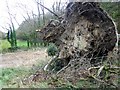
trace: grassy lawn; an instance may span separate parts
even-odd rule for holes
[[[9,42],[6,40],[0,40],[0,52],[7,52],[10,47],[11,47]],[[25,41],[17,40],[17,46],[21,48],[27,48],[27,42]]]
[[[27,45],[27,42],[25,41],[17,40],[17,46],[20,47],[25,47],[26,49]]]
[[[2,75],[0,77],[0,82],[1,86],[6,87],[17,87],[19,83],[17,81],[18,78],[19,82],[21,78],[24,77],[25,77],[25,76],[28,72],[30,70],[23,68],[25,69],[21,68],[3,68],[5,69],[0,69],[0,70],[2,73]]]
[[[34,46],[36,47],[32,46],[31,45],[28,49],[27,42],[28,41],[17,40],[17,46],[18,48],[23,50],[27,50],[31,48],[31,49],[39,47],[42,48],[47,47],[47,45],[46,47],[42,41],[41,43],[40,41],[39,46]],[[6,40],[0,40],[0,54],[1,52],[4,53],[9,52],[10,51],[10,47],[11,47],[10,43],[5,39]]]
[[[10,43],[6,40],[0,40],[0,52],[9,48],[10,48]]]
[[[89,86],[93,87],[94,86],[90,83],[86,81],[82,81],[78,82],[76,86],[72,85],[70,82],[66,82],[64,83],[63,81],[55,79],[57,80],[55,82],[53,78],[52,82],[51,79],[49,82],[48,80],[40,82],[32,82],[24,84],[22,81],[26,78],[24,77],[27,77],[33,74],[35,71],[31,69],[26,68],[22,68],[18,67],[19,68],[8,68],[0,69],[0,72],[2,69],[2,75],[0,77],[0,84],[2,88],[49,88],[51,87],[47,84],[50,82],[61,88],[67,88],[65,89],[64,90],[68,89],[66,90],[69,90],[71,88],[72,90],[72,87],[76,88],[81,87],[79,88],[83,87],[87,87],[85,86],[91,87]]]
[[[34,83],[34,82],[24,84],[22,81],[26,78],[27,78],[31,75],[35,73],[38,68],[43,67],[43,65],[46,63],[44,62],[38,62],[38,64],[33,67],[29,68],[31,67],[27,68],[29,67],[23,67],[9,68],[0,68],[0,74],[1,72],[0,77],[0,87],[5,88],[48,88],[48,85],[46,81],[42,82],[38,82]]]
[[[25,78],[26,77],[27,77],[33,73],[33,71],[31,69],[27,68],[23,68],[17,67],[19,68],[8,68],[0,69],[1,72],[2,70],[2,73],[0,77],[0,86],[3,88],[30,88],[28,87],[33,88],[37,87],[40,88],[47,88],[48,86],[46,82],[35,83],[27,84],[27,85],[22,83],[22,82]]]

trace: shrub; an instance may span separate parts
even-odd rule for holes
[[[53,44],[50,44],[47,49],[48,56],[54,56],[58,51],[57,47]]]

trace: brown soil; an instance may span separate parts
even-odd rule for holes
[[[22,67],[20,66],[24,67],[22,66],[29,67],[30,67],[37,63],[37,62],[41,60],[42,61],[46,60],[48,57],[46,51],[46,49],[40,49],[38,50],[33,50],[23,51],[19,51],[12,53],[1,54],[0,57],[0,62],[1,60],[0,65],[0,67],[4,68],[9,67]]]

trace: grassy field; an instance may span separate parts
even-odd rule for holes
[[[56,87],[63,88],[67,88],[63,90],[67,90],[67,89],[69,90],[70,87],[70,89],[74,88],[78,88],[78,87],[80,88],[85,86],[86,88],[86,86],[89,87],[97,87],[92,83],[90,83],[87,81],[82,80],[76,83],[76,86],[72,85],[72,83],[68,82],[63,82],[62,80],[58,79],[59,80],[55,79],[56,80],[52,79],[48,79],[44,81],[34,82],[33,81],[29,83],[26,83],[25,81],[25,85],[22,81],[24,80],[34,73],[35,71],[29,68],[30,69],[26,68],[22,68],[18,67],[20,68],[6,68],[2,69],[2,75],[0,77],[0,84],[2,88],[51,88],[55,85]],[[49,84],[49,83],[53,84],[51,87]]]
[[[2,71],[2,74],[0,78],[1,81],[0,82],[1,86],[6,87],[12,87],[10,86],[14,87],[17,87],[17,85],[15,85],[19,83],[16,83],[16,80],[16,79],[20,79],[25,76],[28,72],[29,70],[28,69],[14,68],[5,68],[1,70],[0,68],[0,71]]]
[[[2,72],[0,75],[0,86],[3,88],[47,88],[48,86],[47,82],[39,82],[33,83],[35,82],[31,83],[33,82],[25,84],[22,82],[25,78],[27,78],[31,75],[35,73],[41,66],[41,69],[46,62],[39,62],[38,60],[38,64],[33,67],[27,68],[29,67],[23,67],[9,68],[0,68],[0,72]]]
[[[0,40],[0,52],[7,52],[10,47],[11,47],[9,42],[6,40]],[[27,42],[25,41],[17,40],[17,46],[21,48],[27,48]]]
[[[24,84],[22,83],[24,82],[22,82],[25,78],[30,76],[33,72],[33,70],[28,68],[22,68],[18,67],[20,68],[8,68],[0,69],[0,72],[2,69],[2,75],[0,77],[0,83],[1,87],[6,88],[30,88],[28,87],[33,88],[37,87],[40,88],[47,88],[48,87],[46,82],[35,83],[27,84],[28,85]]]
[[[39,45],[35,46],[33,45],[32,47],[31,44],[29,48],[28,49],[27,42],[28,41],[17,40],[17,47],[22,50],[27,50],[31,48],[32,49],[37,48],[38,47],[43,48],[48,46],[48,44],[44,45],[46,44],[42,42],[39,42]],[[0,40],[0,52],[5,53],[11,51],[10,48],[11,46],[9,42],[5,39],[6,40]]]
[[[6,49],[10,48],[10,43],[6,40],[0,40],[0,51],[6,50]]]
[[[25,41],[17,40],[17,46],[20,47],[26,47],[27,49],[27,41]]]

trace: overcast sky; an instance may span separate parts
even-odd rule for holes
[[[8,24],[10,23],[8,12],[6,5],[6,1],[7,1],[10,9],[11,14],[14,16],[19,24],[22,23],[23,19],[24,20],[23,16],[26,16],[26,12],[24,7],[20,8],[21,4],[23,7],[23,5],[27,7],[27,11],[29,12],[33,11],[35,15],[36,14],[37,16],[37,8],[35,2],[35,0],[0,0],[0,31],[6,32],[6,30],[1,27],[5,27],[8,28]],[[51,8],[54,2],[61,1],[59,0],[44,0],[44,5],[49,8]],[[18,27],[18,25],[14,19],[13,23],[14,21],[15,29],[19,28]],[[61,0],[62,2],[66,2],[68,0]],[[104,1],[110,1],[108,0],[101,0]],[[117,0],[112,0],[115,1],[119,1]],[[76,0],[78,1],[80,0]]]
[[[29,12],[33,11],[35,15],[36,14],[37,16],[37,8],[35,2],[35,0],[0,0],[0,31],[6,32],[6,30],[1,27],[5,27],[8,28],[8,23],[10,23],[8,12],[6,5],[6,1],[7,1],[10,9],[11,14],[14,16],[19,24],[22,23],[23,19],[24,21],[23,14],[25,17],[26,13],[24,6],[23,8],[18,7],[23,5],[27,7],[27,10],[28,12],[31,11]],[[44,5],[49,8],[51,8],[54,2],[57,1],[61,1],[59,0],[44,0]],[[18,25],[15,20],[13,20],[16,30],[18,27]],[[66,0],[61,0],[64,1]]]

